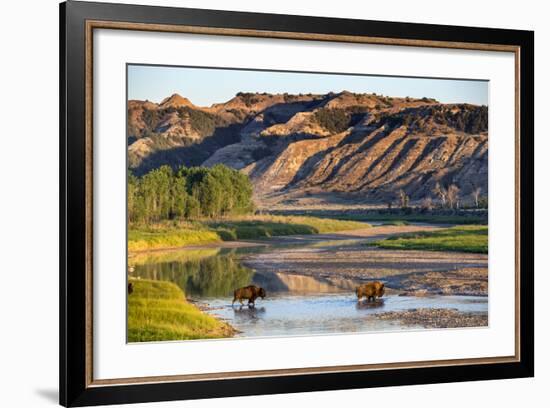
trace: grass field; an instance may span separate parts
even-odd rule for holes
[[[312,217],[321,218],[325,217],[335,220],[343,220],[369,222],[381,222],[387,225],[405,225],[412,222],[422,223],[464,225],[487,225],[487,218],[479,215],[448,215],[426,214],[398,214],[356,213],[343,211],[339,212],[308,211],[307,215]],[[298,212],[295,216],[302,216]]]
[[[229,219],[197,221],[193,222],[166,223],[145,227],[130,227],[128,235],[128,250],[132,252],[152,249],[171,248],[225,241],[248,239],[256,239],[288,235],[325,233],[346,230],[365,228],[370,226],[363,222],[340,220],[302,216],[282,216],[266,215],[264,216],[250,216],[234,217]]]
[[[199,249],[191,249],[184,251],[161,251],[151,252],[151,251],[132,253],[128,258],[129,265],[136,266],[163,263],[171,263],[175,262],[182,263],[198,261],[218,255],[220,252],[220,248],[203,248]]]
[[[484,217],[473,215],[466,216],[450,215],[431,215],[413,214],[409,215],[395,214],[372,214],[364,217],[365,221],[401,222],[405,223],[416,222],[422,222],[438,224],[482,225],[487,223],[487,219]]]
[[[385,226],[405,226],[411,224],[407,221],[401,220],[388,220],[390,221],[386,221],[382,222],[382,225]]]
[[[404,234],[367,244],[370,245],[388,249],[408,249],[415,250],[448,251],[480,253],[488,254],[488,226],[457,226],[450,228],[436,231],[432,231]]]
[[[263,216],[246,216],[223,221],[207,222],[208,226],[220,234],[223,240],[249,239],[264,238],[275,236],[324,233],[365,228],[369,227],[369,225],[361,222],[329,219],[304,216],[284,216],[267,215]]]
[[[204,313],[194,306],[186,301],[183,291],[175,284],[168,282],[148,280],[130,279],[134,287],[133,293],[128,295],[128,342],[139,342],[218,338],[231,337],[234,333],[234,328]]]
[[[173,227],[159,228],[152,230],[148,228],[140,229],[129,229],[128,234],[128,251],[138,251],[162,248],[171,248],[215,242],[222,240],[216,232],[201,228],[196,230],[188,227],[183,226],[178,228]]]

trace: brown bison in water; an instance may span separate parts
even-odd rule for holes
[[[258,297],[265,298],[266,294],[265,290],[262,288],[254,285],[250,285],[242,288],[236,289],[234,292],[234,298],[232,304],[233,305],[236,300],[239,300],[240,304],[243,305],[243,299],[248,299],[248,305],[254,305],[255,301]]]
[[[384,284],[378,281],[374,281],[376,282],[371,282],[361,285],[356,288],[356,294],[359,302],[363,297],[367,297],[367,301],[374,300],[378,297],[378,298],[383,296],[385,292]]]

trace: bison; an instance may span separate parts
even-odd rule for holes
[[[258,297],[265,298],[266,294],[265,290],[263,288],[253,285],[243,287],[235,290],[233,299],[232,306],[236,300],[239,300],[240,304],[243,305],[243,299],[248,299],[248,306],[255,306],[255,301]]]
[[[383,296],[385,292],[384,284],[378,281],[374,281],[376,282],[371,282],[361,285],[356,288],[356,294],[359,302],[363,297],[367,297],[367,301],[374,300],[378,297],[378,298]]]

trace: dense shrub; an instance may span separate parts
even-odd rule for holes
[[[475,107],[461,106],[460,110],[454,113],[448,110],[438,111],[434,116],[435,123],[446,124],[460,131],[473,134],[477,133],[486,132],[488,129],[488,107],[486,106]]]
[[[314,117],[318,124],[323,127],[327,130],[332,133],[339,133],[345,131],[349,126],[350,120],[350,116],[345,110],[337,108],[321,108],[314,113]]]
[[[249,213],[253,211],[252,192],[252,186],[247,176],[223,165],[217,165],[211,168],[199,167],[181,167],[176,173],[168,166],[162,166],[138,178],[130,174],[128,178],[128,217],[130,223],[149,223],[173,219],[185,219],[199,217],[214,217],[228,215]]]
[[[249,107],[261,101],[261,99],[259,95],[255,93],[250,93],[240,92],[235,95],[240,98],[247,107]]]
[[[203,111],[187,107],[181,107],[177,109],[179,117],[183,117],[188,116],[191,127],[202,136],[210,136],[213,134],[217,127],[227,124],[217,116]]]
[[[148,129],[154,129],[157,127],[160,117],[159,112],[155,109],[151,110],[147,109],[144,109],[142,115],[142,119],[146,125]]]
[[[426,127],[425,124],[432,120],[437,124],[448,126],[462,132],[474,134],[488,131],[488,106],[482,106],[463,105],[457,110],[449,109],[448,107],[440,106],[426,106],[418,108],[407,108],[395,114],[381,117],[378,122],[379,126],[385,125],[392,129],[405,125],[410,128]]]

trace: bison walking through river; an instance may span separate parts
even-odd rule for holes
[[[258,297],[265,298],[266,294],[265,290],[263,288],[253,285],[248,286],[244,287],[234,290],[234,297],[232,303],[232,307],[236,300],[239,300],[240,304],[243,305],[243,299],[248,299],[248,306],[255,306],[255,301]]]
[[[356,288],[356,294],[359,302],[363,297],[367,297],[367,301],[374,300],[378,297],[379,298],[383,296],[385,292],[384,284],[378,281],[374,281],[376,282],[371,282],[361,285]]]

